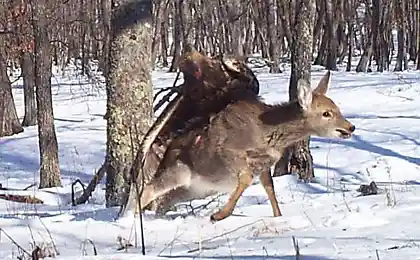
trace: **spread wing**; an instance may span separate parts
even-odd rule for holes
[[[184,82],[179,86],[172,88],[164,98],[168,100],[171,95],[176,94],[175,98],[168,103],[143,139],[131,171],[132,176],[136,181],[131,183],[130,190],[127,201],[120,211],[120,216],[124,215],[127,209],[133,209],[137,194],[136,185],[149,182],[153,177],[171,141],[178,136],[193,129],[202,128],[208,124],[210,117],[225,108],[228,104],[251,95],[258,95],[259,89],[259,83],[252,70],[247,67],[244,61],[233,58],[227,58],[207,57],[194,50],[189,49],[184,54],[179,65],[180,70],[183,74]]]

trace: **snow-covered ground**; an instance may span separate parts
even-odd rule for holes
[[[86,184],[104,160],[106,131],[104,116],[106,104],[105,90],[101,84],[91,84],[71,71],[55,73],[53,92],[54,109],[63,187],[39,191],[31,187],[26,193],[33,194],[44,201],[44,205],[29,205],[0,200],[0,259],[16,259],[20,252],[7,235],[29,252],[34,241],[39,245],[53,242],[59,253],[58,259],[157,259],[170,256],[182,259],[196,258],[211,259],[296,259],[292,238],[298,242],[302,259],[378,259],[420,259],[420,102],[420,72],[389,73],[361,73],[333,72],[329,95],[340,107],[343,113],[356,127],[355,136],[348,140],[331,140],[313,137],[311,143],[317,181],[307,184],[299,182],[292,175],[275,178],[275,187],[283,216],[275,219],[262,185],[256,184],[247,190],[239,201],[233,216],[214,224],[210,223],[209,216],[228,198],[225,194],[203,209],[198,206],[206,203],[205,199],[191,204],[197,208],[193,214],[185,214],[187,207],[181,207],[179,212],[168,213],[169,218],[156,218],[152,212],[146,212],[144,221],[147,257],[141,257],[140,238],[137,246],[119,252],[118,236],[129,239],[134,246],[135,229],[138,233],[138,221],[129,218],[114,220],[118,209],[105,209],[103,184],[97,189],[87,205],[71,206],[71,183],[78,178]],[[37,126],[25,128],[24,133],[0,139],[0,182],[4,187],[24,188],[38,181],[38,168],[39,164]],[[269,103],[286,101],[290,70],[282,74],[274,75],[258,73],[262,95]],[[172,85],[176,74],[157,71],[152,73],[155,89]],[[359,197],[356,190],[360,184],[368,184],[373,180],[377,182],[381,191],[379,195]],[[23,98],[22,81],[14,83],[14,96],[19,116],[23,117]],[[313,71],[313,85],[326,72],[314,66]],[[99,256],[94,257],[91,247],[85,242],[90,239],[95,245]]]

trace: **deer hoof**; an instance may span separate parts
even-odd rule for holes
[[[210,221],[213,225],[214,224],[218,221],[221,219],[219,219],[214,215],[216,214],[212,214],[210,217]]]
[[[210,216],[210,220],[213,224],[218,221],[225,219],[228,216],[222,212],[218,211],[220,212],[215,213]]]

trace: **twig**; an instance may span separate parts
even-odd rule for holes
[[[153,99],[153,103],[154,102],[159,94],[165,91],[170,90],[170,92],[165,95],[155,106],[153,109],[154,113],[155,112],[166,102],[168,102],[170,97],[176,92],[180,92],[181,86],[176,86],[176,84],[179,78],[180,73],[178,70],[178,72],[175,79],[173,84],[172,87],[162,89],[156,93]]]
[[[379,260],[380,260],[379,253],[379,252],[376,248],[376,259]]]
[[[40,217],[38,215],[38,218],[41,224],[45,229],[46,230],[52,244],[55,252],[57,254],[55,255],[60,255],[60,254],[55,244],[50,231],[46,226]]]
[[[230,244],[229,239],[225,233],[224,237],[225,235],[228,247],[230,254],[231,259],[233,260],[233,254]]]
[[[263,222],[262,218],[257,220],[246,224],[231,230],[223,233],[219,235],[203,240],[201,240],[201,244],[202,243],[208,242],[217,238],[219,238],[237,231],[241,229],[252,225],[259,222]],[[197,243],[199,242],[194,242]]]
[[[35,183],[32,184],[28,186],[23,189],[25,191],[35,186],[37,184]]]
[[[88,242],[92,245],[93,250],[93,254],[96,256],[97,255],[97,251],[96,247],[94,243],[91,239],[85,239],[82,243],[82,250],[85,256],[86,255],[87,255],[85,247],[87,241]]]
[[[141,192],[136,181],[136,176],[133,175],[135,174],[131,174],[132,181],[135,185],[136,189],[137,200],[139,213],[139,217],[140,231],[142,247],[142,255],[145,255],[145,240],[144,236],[143,217],[141,205],[141,196],[143,192],[144,186],[144,171],[143,167],[144,163],[143,162],[141,169],[142,180],[141,185]],[[134,144],[132,136],[132,129],[130,126],[129,131],[131,144],[132,150],[131,148],[132,154],[132,160],[134,163],[135,159],[134,149]],[[136,128],[136,133],[138,138],[138,133]]]
[[[191,200],[189,204],[184,204],[186,208],[191,210],[191,214],[194,216],[196,216],[196,214],[195,212],[199,210],[205,209],[211,204],[214,202],[215,202],[221,197],[225,195],[225,193],[222,193],[211,199],[211,200],[204,204],[200,205],[196,207],[193,207],[191,203],[193,201]]]
[[[36,242],[34,238],[32,230],[29,224],[28,223],[28,227],[30,234],[31,238],[33,242],[33,246],[35,249],[36,245]]]
[[[0,228],[0,233],[3,232],[6,237],[20,250],[30,257],[31,257],[31,254],[27,251],[14,240],[11,236],[7,234],[3,228]]]
[[[170,253],[169,251],[170,256],[171,256],[173,248],[174,242],[175,242],[175,238],[179,238],[177,236],[179,230],[179,226],[177,226],[177,228],[176,232],[174,236],[174,239],[171,241],[170,246]]]
[[[219,246],[208,246],[206,247],[207,246],[199,248],[192,249],[186,252],[189,253],[193,253],[198,251],[199,252],[206,250],[213,250],[219,248]]]
[[[174,237],[170,242],[165,245],[157,255],[158,256],[162,256],[162,253],[170,246],[171,246],[170,251],[170,255],[172,252],[174,242],[178,240],[178,238],[182,236],[185,233],[182,233],[178,234],[179,228],[179,226],[177,226],[177,229],[175,233]],[[186,247],[188,248],[187,245]]]
[[[267,258],[269,256],[268,252],[265,246],[262,247],[262,248]]]
[[[300,258],[300,251],[299,247],[298,242],[294,236],[292,236],[292,240],[295,251],[296,260],[299,260]]]
[[[76,179],[71,185],[71,191],[72,205],[74,206],[76,205],[75,196],[75,187],[78,183],[82,187],[83,193],[85,193],[85,189],[86,190],[84,185],[81,181],[80,179]]]

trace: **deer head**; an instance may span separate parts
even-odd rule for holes
[[[306,80],[298,80],[297,90],[298,102],[303,110],[306,126],[310,129],[313,134],[321,137],[336,138],[340,138],[345,139],[350,138],[352,134],[355,130],[355,126],[345,119],[337,105],[329,98],[326,95],[329,85],[330,79],[330,72],[328,71],[320,81],[316,89],[312,90]]]

